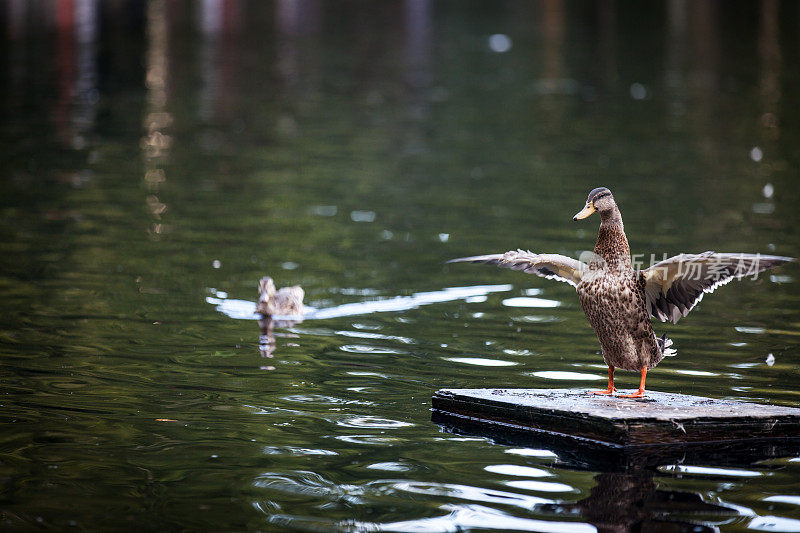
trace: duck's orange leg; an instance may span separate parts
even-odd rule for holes
[[[614,367],[609,364],[608,374],[609,378],[608,379],[608,386],[606,390],[598,391],[587,391],[591,394],[610,395],[617,391],[614,386]]]
[[[619,397],[624,398],[643,398],[644,396],[646,375],[647,373],[647,367],[643,367],[641,370],[641,379],[639,388],[637,392],[631,394],[623,395],[619,395]]]

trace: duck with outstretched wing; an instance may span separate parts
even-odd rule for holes
[[[594,394],[614,394],[614,372],[616,368],[641,372],[639,391],[621,397],[640,398],[644,396],[646,373],[668,355],[673,355],[672,341],[665,336],[657,337],[652,328],[650,317],[675,323],[690,312],[702,299],[704,295],[733,280],[757,274],[794,259],[789,257],[759,254],[706,252],[699,254],[683,254],[664,260],[644,270],[634,270],[620,211],[609,188],[599,187],[589,193],[585,207],[572,218],[579,221],[598,211],[601,221],[597,242],[588,264],[559,254],[536,254],[529,251],[517,250],[504,253],[452,259],[447,263],[464,262],[487,263],[569,283],[576,288],[583,309],[600,342],[604,361],[608,366],[608,388]]]

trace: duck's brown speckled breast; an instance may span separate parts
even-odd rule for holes
[[[601,344],[604,360],[608,365],[628,370],[639,370],[645,366],[652,368],[664,357],[657,345],[645,304],[644,283],[638,272],[631,270],[614,270],[601,270],[589,276],[578,284],[577,290],[583,309]]]

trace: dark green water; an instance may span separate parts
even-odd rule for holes
[[[442,266],[445,259],[520,247],[574,256],[593,246],[598,220],[571,221],[591,187],[609,186],[621,207],[633,253],[658,255],[713,250],[772,253],[800,257],[800,53],[800,8],[791,2],[481,2],[331,3],[299,0],[281,2],[3,3],[0,200],[0,529],[157,530],[464,530],[617,531],[698,526],[773,531],[800,531],[800,456],[737,467],[690,463],[682,474],[668,464],[645,475],[577,467],[555,453],[445,432],[430,421],[430,395],[441,387],[603,387],[605,375],[598,344],[569,286],[522,274],[471,265]],[[800,291],[796,264],[752,280],[732,283],[707,298],[678,326],[658,324],[680,351],[649,374],[648,387],[657,390],[792,406],[800,404]],[[258,278],[267,273],[279,284],[303,284],[307,304],[321,308],[430,293],[437,303],[403,310],[314,319],[277,332],[273,357],[261,356],[258,324],[218,311],[219,300],[254,300]],[[729,508],[725,513],[672,499],[652,505],[654,494],[683,494]],[[497,286],[484,297],[441,297],[447,287]],[[634,389],[639,376],[621,372],[619,386]]]

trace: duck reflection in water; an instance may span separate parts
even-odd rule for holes
[[[275,348],[274,327],[290,327],[303,320],[304,308],[303,304],[304,290],[298,285],[277,289],[272,277],[266,276],[260,279],[258,291],[259,295],[257,302],[256,312],[262,316],[258,321],[261,331],[259,342],[259,347],[262,357],[272,357]]]
[[[758,515],[754,510],[724,501],[721,496],[714,497],[693,491],[690,484],[682,483],[689,490],[676,490],[670,479],[678,464],[690,471],[692,465],[706,465],[705,469],[734,485],[743,479],[738,475],[743,469],[764,471],[773,468],[761,462],[799,455],[800,443],[795,439],[762,439],[731,441],[722,443],[654,444],[639,446],[608,446],[592,440],[577,440],[565,435],[532,434],[528,429],[501,426],[491,427],[469,420],[432,411],[432,420],[445,432],[461,436],[482,437],[497,445],[552,452],[560,469],[594,473],[594,486],[579,499],[565,499],[535,505],[536,512],[555,517],[575,517],[593,525],[599,533],[660,532],[672,533],[687,532],[700,533],[718,531],[720,526],[752,519]]]
[[[538,510],[559,515],[581,515],[601,533],[619,533],[652,531],[673,532],[693,532],[700,533],[718,531],[718,525],[728,522],[740,514],[735,508],[716,503],[704,501],[700,494],[693,492],[658,489],[653,470],[639,469],[625,472],[603,472],[594,477],[596,484],[591,490],[589,496],[576,502],[540,505]]]

